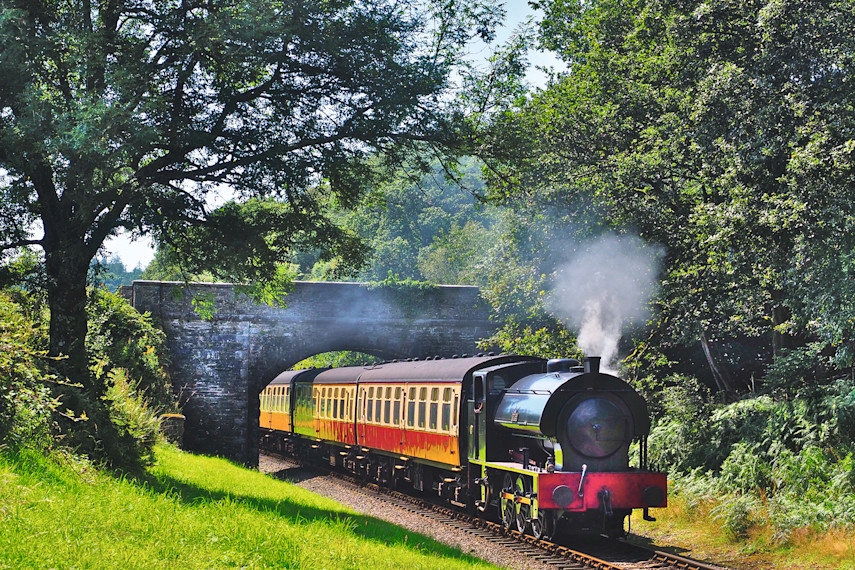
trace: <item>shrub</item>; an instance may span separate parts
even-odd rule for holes
[[[54,380],[44,373],[41,366],[44,353],[36,348],[42,343],[43,332],[22,314],[21,308],[6,292],[0,292],[0,443],[15,449],[28,448],[42,448],[50,446],[53,424],[51,417],[57,403],[50,396],[48,384]]]
[[[126,369],[117,369],[110,372],[107,382],[108,388],[105,398],[108,406],[111,422],[116,430],[116,436],[122,444],[118,448],[119,455],[112,460],[113,464],[130,471],[137,471],[142,467],[151,463],[154,458],[154,445],[160,437],[160,424],[157,415],[152,412],[134,384],[128,378]]]
[[[177,412],[177,402],[173,394],[167,370],[165,339],[164,333],[153,325],[149,314],[140,314],[124,299],[103,289],[91,289],[88,306],[89,318],[89,332],[87,338],[87,346],[91,358],[95,361],[98,372],[108,377],[111,370],[124,368],[129,381],[153,410],[158,413]]]
[[[762,446],[757,445],[763,441],[769,415],[776,405],[769,396],[760,396],[739,401],[712,411],[710,416],[709,437],[705,442],[703,454],[704,460],[703,466],[709,470],[718,471],[729,456],[736,444],[743,442],[750,446],[753,451],[762,451]]]
[[[746,443],[740,442],[733,446],[729,455],[722,465],[719,477],[719,483],[725,491],[739,491],[747,493],[755,490],[768,488],[771,478],[771,469],[768,463]]]
[[[780,355],[776,357],[767,370],[764,380],[767,390],[773,392],[777,391],[782,393],[794,395],[817,384],[821,380],[818,376],[820,368],[817,364],[823,360],[820,354],[822,346],[812,344],[807,346],[794,349],[784,349]]]
[[[758,500],[750,495],[737,495],[729,498],[713,509],[710,512],[714,520],[720,522],[726,535],[733,540],[739,540],[747,537],[749,528],[755,523],[753,512],[759,505]]]
[[[129,472],[137,472],[153,459],[152,448],[159,434],[158,415],[178,410],[176,400],[173,396],[165,364],[165,335],[153,326],[149,316],[140,314],[122,298],[103,289],[91,289],[87,308],[89,315],[89,333],[87,337],[87,347],[91,361],[91,374],[105,389],[99,402],[92,402],[91,397],[79,391],[65,396],[81,402],[90,398],[88,403],[76,408],[90,410],[92,415],[87,425],[69,426],[70,441],[82,452],[114,469]]]
[[[649,440],[649,458],[651,466],[659,469],[686,472],[704,464],[703,457],[707,452],[705,448],[709,439],[709,427],[707,419],[710,415],[707,400],[708,390],[694,378],[680,375],[672,375],[665,380],[666,386],[660,399],[662,415],[655,419]]]

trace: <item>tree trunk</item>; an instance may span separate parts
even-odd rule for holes
[[[101,396],[100,390],[92,390],[93,384],[90,379],[88,356],[85,341],[88,329],[86,306],[87,299],[86,282],[90,259],[84,247],[81,243],[78,247],[45,248],[45,265],[48,278],[47,292],[50,315],[50,356],[61,358],[57,363],[57,370],[72,382],[81,384],[96,397]]]
[[[705,331],[701,330],[700,339],[704,353],[706,357],[714,379],[719,390],[724,392],[731,393],[735,391],[733,381],[730,375],[724,366],[718,362],[717,355],[718,351],[713,347],[707,338]]]

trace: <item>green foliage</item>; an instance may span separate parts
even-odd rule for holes
[[[121,286],[131,285],[134,280],[140,279],[143,272],[141,266],[131,270],[127,269],[122,261],[117,257],[111,258],[96,258],[92,263],[90,270],[90,279],[93,286],[98,287],[102,287],[112,292],[116,292]]]
[[[752,513],[757,504],[757,500],[750,496],[746,495],[740,495],[728,498],[715,508],[711,512],[713,519],[720,522],[725,533],[728,537],[734,540],[743,539],[747,537],[748,530],[752,524]]]
[[[377,357],[362,353],[350,351],[335,351],[320,354],[307,358],[295,364],[292,368],[294,370],[313,368],[334,368],[348,366],[358,366],[379,361]]]
[[[822,346],[815,342],[806,346],[782,351],[767,370],[763,380],[767,390],[789,394],[807,393],[822,381],[820,375],[823,371],[820,366],[824,359],[821,357]]]
[[[704,333],[711,341],[740,337],[765,350],[746,351],[745,368],[721,355],[712,355],[746,386],[755,372],[771,362],[774,351],[816,339],[835,354],[838,367],[853,363],[851,309],[855,301],[852,273],[855,155],[852,151],[853,95],[845,86],[852,71],[852,6],[844,2],[703,2],[663,3],[628,0],[577,1],[547,0],[537,3],[545,14],[538,31],[541,45],[557,52],[568,68],[512,111],[495,115],[480,132],[482,156],[489,166],[487,195],[493,202],[510,205],[529,215],[544,210],[550,219],[571,218],[580,229],[635,231],[648,243],[667,245],[666,272],[658,302],[662,317],[657,323],[660,343],[673,354],[680,354]]]
[[[364,201],[351,211],[346,210],[338,203],[331,203],[329,207],[337,221],[362,240],[370,251],[366,265],[355,276],[361,280],[372,281],[383,280],[390,274],[400,278],[446,284],[477,284],[483,282],[484,265],[496,233],[492,230],[498,215],[495,209],[486,207],[476,199],[483,187],[477,162],[470,159],[451,165],[433,161],[422,164],[420,156],[411,156],[407,165],[388,171],[376,160],[370,163],[378,182]],[[307,255],[296,258],[303,273],[317,279],[332,279],[344,269],[341,259],[319,259],[317,255]]]
[[[490,337],[479,342],[479,347],[485,350],[497,345],[502,352],[537,356],[545,358],[580,358],[582,355],[575,343],[575,337],[568,331],[559,325],[552,328],[545,327],[535,330],[530,327],[507,324]]]
[[[730,447],[730,453],[721,465],[719,477],[719,483],[723,488],[746,493],[760,489],[768,489],[771,482],[771,467],[764,457],[754,452],[751,446],[744,442],[739,442]]]
[[[0,448],[5,446],[18,450],[29,447],[43,449],[50,446],[54,426],[52,416],[59,403],[51,397],[49,385],[56,380],[45,372],[45,351],[38,347],[44,344],[44,332],[22,314],[21,307],[5,292],[0,292]]]
[[[130,383],[152,407],[158,413],[176,412],[177,407],[167,370],[165,334],[153,325],[150,315],[139,313],[123,298],[103,290],[93,288],[90,292],[88,349],[96,360],[99,374],[111,378],[110,386],[114,384],[112,377],[120,368],[127,377],[124,383]]]
[[[47,341],[42,327],[25,316],[27,312],[12,298],[27,298],[26,294],[14,290],[0,293],[0,445],[17,451],[25,448],[71,450],[121,471],[138,472],[152,459],[152,447],[159,434],[158,413],[177,409],[165,367],[163,333],[152,326],[148,316],[140,315],[121,298],[102,289],[92,289],[90,293],[90,334],[88,338],[89,352],[93,355],[92,370],[93,382],[103,386],[103,394],[97,398],[82,384],[45,372],[54,361],[46,356]]]
[[[106,378],[107,392],[103,399],[107,407],[110,422],[114,430],[110,437],[117,440],[105,442],[105,448],[114,450],[107,459],[113,468],[132,473],[139,473],[145,465],[150,465],[154,460],[154,445],[161,436],[159,417],[152,410],[137,382],[132,382],[128,377],[128,372],[122,368],[109,371]]]
[[[694,378],[676,375],[666,379],[665,386],[656,404],[651,408],[663,410],[655,419],[649,439],[649,460],[651,465],[664,470],[686,472],[705,465],[707,456],[710,431],[709,418],[710,408],[707,402],[708,390]]]
[[[412,316],[418,314],[424,306],[426,301],[430,299],[437,288],[434,284],[408,278],[403,279],[391,274],[381,281],[371,281],[364,284],[370,290],[381,290],[389,302],[400,308],[405,316]]]

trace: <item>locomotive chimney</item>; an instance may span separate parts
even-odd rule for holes
[[[584,373],[592,373],[596,374],[599,373],[600,363],[601,357],[586,357],[583,359],[584,369]]]

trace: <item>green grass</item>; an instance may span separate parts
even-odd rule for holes
[[[164,445],[156,448],[157,463],[142,480],[117,479],[72,459],[48,460],[38,455],[0,456],[0,568],[308,568],[491,568],[488,564],[432,540],[368,516],[358,515],[337,503],[220,459],[194,456]]]

